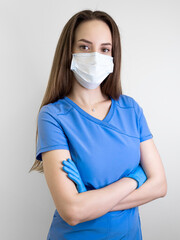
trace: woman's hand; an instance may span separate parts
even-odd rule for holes
[[[134,170],[128,175],[125,177],[129,177],[132,178],[136,180],[138,184],[137,187],[138,189],[147,179],[147,177],[143,169],[140,164],[139,164],[137,168]]]
[[[63,167],[62,169],[67,173],[69,178],[76,183],[77,187],[77,189],[79,193],[87,191],[87,190],[82,180],[79,172],[74,162],[69,158],[68,157],[67,161],[64,161],[62,162],[64,166]]]

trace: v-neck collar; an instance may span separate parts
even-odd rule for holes
[[[78,111],[83,115],[91,120],[96,121],[94,122],[100,123],[109,122],[114,112],[115,105],[116,105],[113,98],[110,96],[111,101],[111,105],[109,110],[107,114],[103,120],[101,120],[97,118],[94,117],[85,111],[78,105],[68,97],[66,96],[63,98],[69,103]]]

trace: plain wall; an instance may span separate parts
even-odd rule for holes
[[[147,1],[141,0],[93,1],[62,1],[54,0],[10,1],[0,0],[0,81],[1,137],[1,151],[0,186],[1,191],[0,206],[1,217],[0,221],[1,239],[8,240],[17,240],[21,239],[32,240],[46,239],[54,212],[55,206],[46,183],[44,175],[37,172],[28,173],[35,159],[35,138],[37,115],[47,84],[58,39],[63,27],[72,15],[81,10],[88,9],[105,11],[111,15],[119,26],[122,46],[122,69],[121,73],[122,85],[124,94],[134,97],[143,108],[148,123],[164,165],[168,182],[168,193],[166,197],[155,200],[139,207],[144,240],[159,240],[180,239],[179,225],[180,221],[180,212],[179,208],[180,198],[179,187],[180,149],[179,141],[180,131],[180,110],[179,106],[180,100],[180,79],[179,75],[180,61],[180,2],[176,0],[165,0]]]

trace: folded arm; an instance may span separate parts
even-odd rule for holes
[[[60,215],[68,224],[73,226],[79,223],[95,219],[102,216],[108,212],[121,200],[137,188],[137,184],[136,180],[129,178],[123,178],[105,187],[98,189],[78,193],[74,182],[70,180],[66,173],[62,168],[64,159],[71,158],[69,150],[57,149],[58,150],[53,150],[42,153],[43,165],[44,172],[47,183],[56,207]]]
[[[149,139],[140,143],[141,160],[141,164],[145,172],[147,177],[147,181],[139,188],[130,193],[128,196],[118,202],[118,204],[111,209],[111,211],[115,211],[127,209],[142,205],[158,198],[164,197],[167,193],[167,183],[164,169],[160,156],[154,143],[153,139]]]

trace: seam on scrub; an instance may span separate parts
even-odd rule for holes
[[[106,239],[108,240],[110,235],[110,216],[111,215],[107,214],[107,235]]]
[[[129,209],[129,213],[127,215],[127,240],[129,240],[129,221],[130,211]]]
[[[140,139],[140,137],[133,136],[123,133],[118,130],[116,130],[110,126],[105,125],[106,122],[101,123],[97,122],[92,119],[91,119],[86,116],[82,114],[81,115],[90,121],[94,122],[94,123],[103,127],[105,127],[113,130],[120,133],[121,134],[125,135],[129,137]],[[73,108],[73,110],[77,110],[79,112],[78,110]]]
[[[45,110],[46,111],[42,111],[41,114],[45,113],[49,115],[54,119],[57,124],[58,124],[58,121],[57,120],[50,111],[52,110],[49,111]],[[57,115],[56,111],[55,114]],[[50,108],[48,107],[47,107],[48,109]],[[48,119],[48,121],[49,121],[49,120]],[[54,123],[53,124],[54,126]],[[60,125],[60,127],[61,127],[61,126]]]
[[[72,105],[71,108],[65,113],[55,113],[58,115],[66,115],[73,109]]]
[[[117,106],[120,108],[126,109],[131,108],[135,108],[133,106],[125,107],[120,106],[120,104],[116,102]]]
[[[154,137],[152,136],[154,135],[150,134],[148,135],[147,135],[143,137],[140,138],[141,141],[139,142],[142,142],[150,139]],[[150,137],[150,138],[149,139],[149,137]]]
[[[140,139],[140,138],[135,136],[129,135],[120,131],[117,129],[117,130],[112,127],[108,126],[101,125],[104,127],[109,128],[121,134],[125,135],[129,137]]]
[[[108,118],[107,117],[107,115],[109,115],[110,111],[113,110],[112,111],[110,119],[108,121],[104,120],[101,120],[92,116],[85,111],[79,107],[79,108],[75,105],[73,104],[75,103],[70,103],[69,100],[65,99],[64,99],[67,103],[71,105],[72,109],[75,110],[81,114],[79,115],[86,117],[87,119],[99,124],[100,125],[102,125],[101,122],[104,123],[105,123],[109,122],[112,117],[114,113],[114,107],[115,106],[111,106],[114,105],[113,100],[114,102],[113,98],[112,101],[110,109],[111,109],[111,110],[109,110],[108,114],[107,114],[104,119]],[[91,117],[94,118],[96,119],[91,119]],[[89,116],[89,117],[87,116],[88,114]]]
[[[61,120],[58,118],[58,120],[56,120],[56,121],[60,127],[60,128],[64,134],[65,138],[67,138],[68,141],[68,139],[64,130],[62,126]],[[65,114],[62,115],[65,115],[69,113],[71,109]],[[56,116],[58,116],[57,112],[56,111]],[[59,123],[60,121],[60,125]],[[60,114],[59,113],[59,115],[60,115]],[[68,147],[69,147],[69,146],[68,145]],[[68,150],[69,150],[69,149],[68,148]]]
[[[138,210],[138,222],[139,224],[138,223],[139,227],[138,231],[139,229],[139,234],[141,235],[140,238],[140,240],[142,240],[142,230],[141,225],[140,214]]]
[[[50,147],[48,146],[49,147],[40,148],[37,152],[36,157],[37,155],[36,160],[39,155],[40,154],[41,154],[46,151],[43,151],[47,149],[47,151],[60,149],[64,149],[69,150],[69,147],[66,145],[55,145]],[[42,156],[41,159],[37,159],[40,161],[42,161]]]
[[[135,108],[134,101],[133,102],[133,107],[136,118],[136,119],[138,123],[137,129],[139,133],[139,137],[140,135],[140,123],[139,119],[141,118],[138,118],[138,115]],[[139,105],[139,107],[140,107],[140,106]],[[142,114],[141,113],[141,115],[142,115]]]
[[[153,134],[149,134],[147,135],[146,135],[140,138],[144,138],[152,135]]]
[[[71,107],[71,109],[65,114],[68,114],[70,110],[74,110],[78,111],[81,115],[87,118],[87,119],[92,121],[101,125],[101,122],[98,121],[103,121],[103,120],[97,119],[98,120],[92,119],[89,118],[94,116],[92,116],[82,109],[82,111],[78,108],[76,106],[75,107],[73,103],[71,103],[66,99],[64,99]],[[111,106],[114,104],[115,106],[115,103],[113,103],[114,99],[110,100],[112,101],[110,109],[111,109],[112,107],[112,112],[110,117],[108,121],[104,120],[104,121],[105,122],[109,122],[112,117],[114,113],[114,106]],[[110,110],[109,110],[108,114],[106,115],[104,119],[106,119],[107,116],[109,114]],[[89,117],[87,116],[86,115],[86,114],[90,115]],[[61,113],[57,114],[60,115],[60,114]],[[64,113],[63,115],[65,115]],[[73,104],[73,107],[72,105]]]
[[[59,113],[59,111],[55,108],[56,115],[64,115],[68,114],[68,112],[72,110],[73,107],[70,105],[71,108],[67,111],[64,113]],[[55,103],[54,105],[55,102],[53,103],[49,103],[52,105],[50,106],[57,107],[55,106],[59,104],[60,106],[61,102],[60,104],[56,102],[56,105]],[[57,101],[61,100],[63,99],[60,99]],[[67,102],[64,98],[63,100],[65,100]]]
[[[57,145],[49,146],[41,148],[40,148],[38,152],[36,153],[40,152],[40,150],[43,150],[47,148],[49,148],[59,146],[61,147],[62,145],[64,147],[65,145],[68,149],[68,146],[65,144],[58,145],[60,144]]]
[[[67,139],[67,137],[65,133],[63,127],[62,129],[62,125],[60,119],[58,119],[58,120],[53,116],[51,112],[45,111],[45,113],[49,114],[54,120],[57,124],[57,126],[53,123],[53,125],[54,125],[59,128],[61,129]],[[56,116],[57,116],[57,114],[56,110],[54,111]],[[49,108],[48,106],[47,108]],[[59,120],[59,122],[57,121]],[[60,122],[60,124],[58,123]],[[71,110],[71,109],[70,108],[70,110]],[[68,112],[69,112],[69,111],[68,110]],[[48,121],[49,121],[49,120],[48,119]]]
[[[114,114],[115,108],[115,106],[113,106],[112,112],[110,117],[108,121],[104,121],[107,122],[109,123],[109,122],[112,118]],[[114,101],[113,103],[114,100],[112,99],[111,101],[113,102],[111,103],[115,105]]]
[[[139,124],[144,113],[143,109],[141,107],[141,114],[139,118]]]

